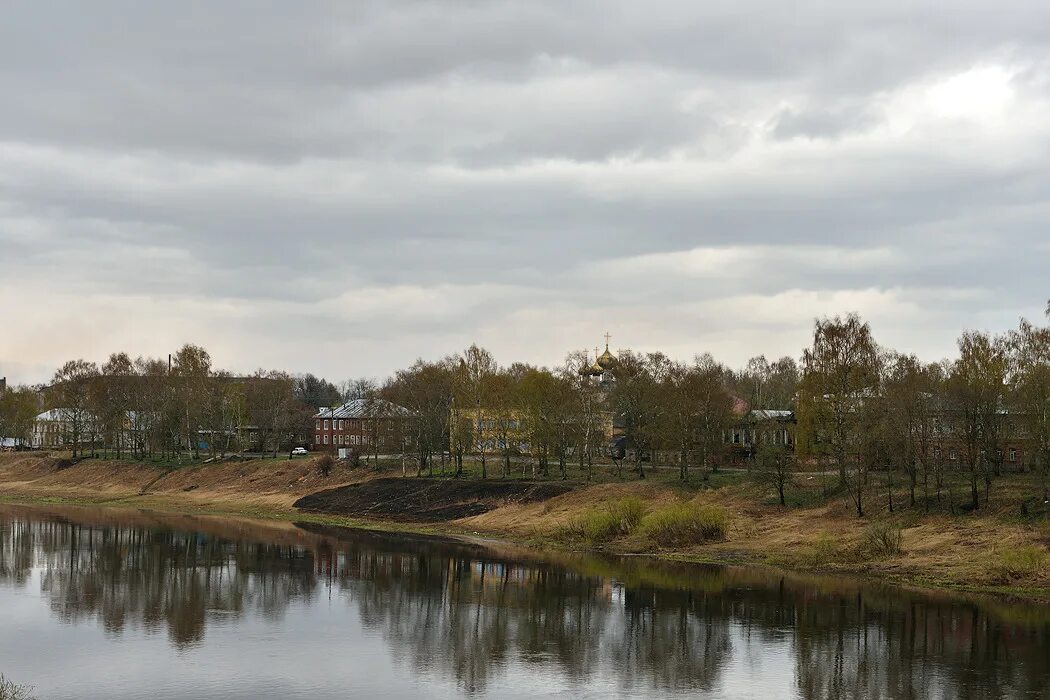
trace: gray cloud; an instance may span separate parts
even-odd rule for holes
[[[814,315],[858,310],[871,317],[881,340],[934,357],[949,352],[964,325],[1001,329],[1041,311],[1046,295],[1050,128],[1050,12],[1035,2],[957,4],[949,14],[936,4],[754,3],[722,8],[687,2],[432,2],[149,4],[13,2],[0,31],[0,219],[0,313],[13,332],[0,334],[0,373],[31,382],[71,355],[99,359],[112,350],[161,354],[188,340],[209,345],[219,363],[241,370],[270,365],[331,375],[384,374],[418,356],[439,356],[476,340],[493,347],[500,359],[558,363],[568,349],[591,346],[607,327],[617,343],[690,355],[704,350],[737,365],[753,354],[799,353]]]

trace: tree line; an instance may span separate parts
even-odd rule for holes
[[[285,372],[260,370],[249,376],[237,376],[212,366],[210,354],[199,346],[187,344],[166,360],[155,358],[131,359],[127,353],[114,353],[101,365],[81,359],[69,361],[57,369],[49,385],[42,387],[16,387],[0,396],[0,433],[30,445],[39,422],[60,426],[59,442],[72,448],[73,456],[112,454],[119,458],[173,458],[188,453],[199,459],[203,449],[214,456],[246,448],[275,454],[301,435],[313,414],[296,396],[296,380]],[[37,414],[47,408],[53,421],[37,421]]]
[[[891,512],[894,508],[894,478],[904,478],[911,507],[921,497],[925,507],[941,499],[951,472],[965,476],[969,500],[960,507],[977,510],[990,497],[993,484],[1010,464],[1016,469],[1034,469],[1040,476],[1042,502],[1048,502],[1047,476],[1050,471],[1050,329],[1022,319],[1017,328],[1001,334],[965,330],[959,338],[957,358],[930,362],[877,345],[869,325],[854,314],[816,321],[812,345],[803,353],[797,405],[797,458],[808,457],[837,472],[839,484],[861,517],[873,487],[872,473],[880,472]],[[779,466],[772,466],[771,473],[779,476]]]
[[[417,418],[413,425],[419,472],[433,473],[437,462],[442,472],[463,475],[465,456],[472,458],[482,479],[495,472],[505,478],[519,468],[522,475],[566,477],[571,464],[590,480],[594,464],[612,462],[619,476],[629,467],[639,478],[646,478],[646,462],[653,463],[657,454],[674,461],[683,480],[692,468],[719,466],[727,430],[734,419],[735,397],[739,392],[758,402],[791,404],[798,380],[797,364],[788,357],[773,363],[758,357],[737,373],[704,354],[685,364],[660,353],[620,351],[609,371],[612,380],[603,381],[582,371],[590,365],[586,352],[571,352],[561,366],[551,369],[520,363],[499,367],[490,352],[473,344],[463,352],[434,361],[421,360],[399,371],[377,390],[385,399],[409,408]],[[611,435],[620,436],[621,450],[610,444]]]
[[[596,463],[643,478],[656,462],[673,467],[684,481],[696,470],[716,471],[732,457],[745,456],[749,468],[775,488],[782,503],[795,471],[815,468],[834,475],[860,516],[878,488],[885,488],[891,510],[896,488],[905,490],[910,506],[941,500],[952,474],[966,478],[968,502],[960,507],[979,509],[1008,465],[1038,471],[1044,500],[1050,468],[1050,328],[1024,320],[1002,335],[966,330],[958,339],[958,357],[931,362],[878,345],[868,324],[854,314],[815,320],[812,342],[798,361],[787,356],[771,362],[761,355],[735,371],[705,354],[683,363],[658,352],[620,351],[599,379],[586,352],[571,352],[559,367],[547,368],[517,362],[501,367],[490,352],[476,345],[437,360],[419,360],[382,381],[360,378],[336,384],[315,376],[262,370],[243,378],[214,368],[205,349],[188,344],[165,361],[116,353],[100,366],[83,360],[66,362],[43,391],[16,386],[0,397],[0,434],[28,440],[38,410],[51,407],[62,415],[74,451],[137,457],[250,449],[274,453],[293,445],[314,442],[313,413],[352,398],[407,407],[411,419],[400,424],[399,450],[413,452],[418,473],[464,475],[468,459],[476,476],[568,476],[570,467],[589,480]],[[793,410],[789,442],[741,415],[744,408]],[[739,428],[744,437],[742,446],[726,438]]]

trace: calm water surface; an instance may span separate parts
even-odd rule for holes
[[[690,696],[720,698],[1050,698],[1050,610],[1043,606],[911,592],[844,579],[784,576],[763,570],[661,564],[650,560],[544,555],[507,548],[489,548],[441,540],[325,528],[110,510],[0,506],[0,673],[34,686],[40,699],[238,698],[253,699],[384,697],[611,697]]]

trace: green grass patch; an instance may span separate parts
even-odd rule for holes
[[[988,568],[991,574],[998,580],[1002,582],[1007,582],[1032,576],[1050,567],[1050,556],[1044,547],[1037,545],[1028,545],[1017,547],[999,547],[992,553]]]
[[[823,568],[829,564],[841,561],[844,557],[844,550],[837,539],[826,532],[822,532],[809,544],[801,548],[797,555],[798,563],[808,568]]]
[[[594,544],[601,544],[632,533],[638,526],[645,514],[645,505],[640,498],[631,496],[616,500],[588,511],[574,519],[558,533],[562,539],[581,540]]]
[[[672,547],[727,539],[729,526],[729,517],[726,509],[716,506],[704,506],[693,503],[679,503],[654,511],[643,518],[641,524],[641,533],[654,543],[663,547]]]

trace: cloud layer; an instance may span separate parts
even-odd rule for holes
[[[331,376],[383,375],[419,356],[436,357],[478,340],[503,360],[558,364],[568,350],[593,346],[607,328],[617,345],[664,350],[684,358],[706,351],[735,366],[757,353],[798,355],[816,315],[857,310],[871,320],[879,341],[932,358],[949,353],[962,327],[1001,329],[1041,312],[1049,292],[1050,10],[1036,2],[921,7],[913,3],[751,3],[726,9],[688,2],[524,2],[272,3],[14,3],[0,27],[0,198],[0,372],[18,381],[41,381],[65,358],[101,359],[112,350],[162,355],[186,341],[207,345],[219,364],[241,371],[269,365]]]

